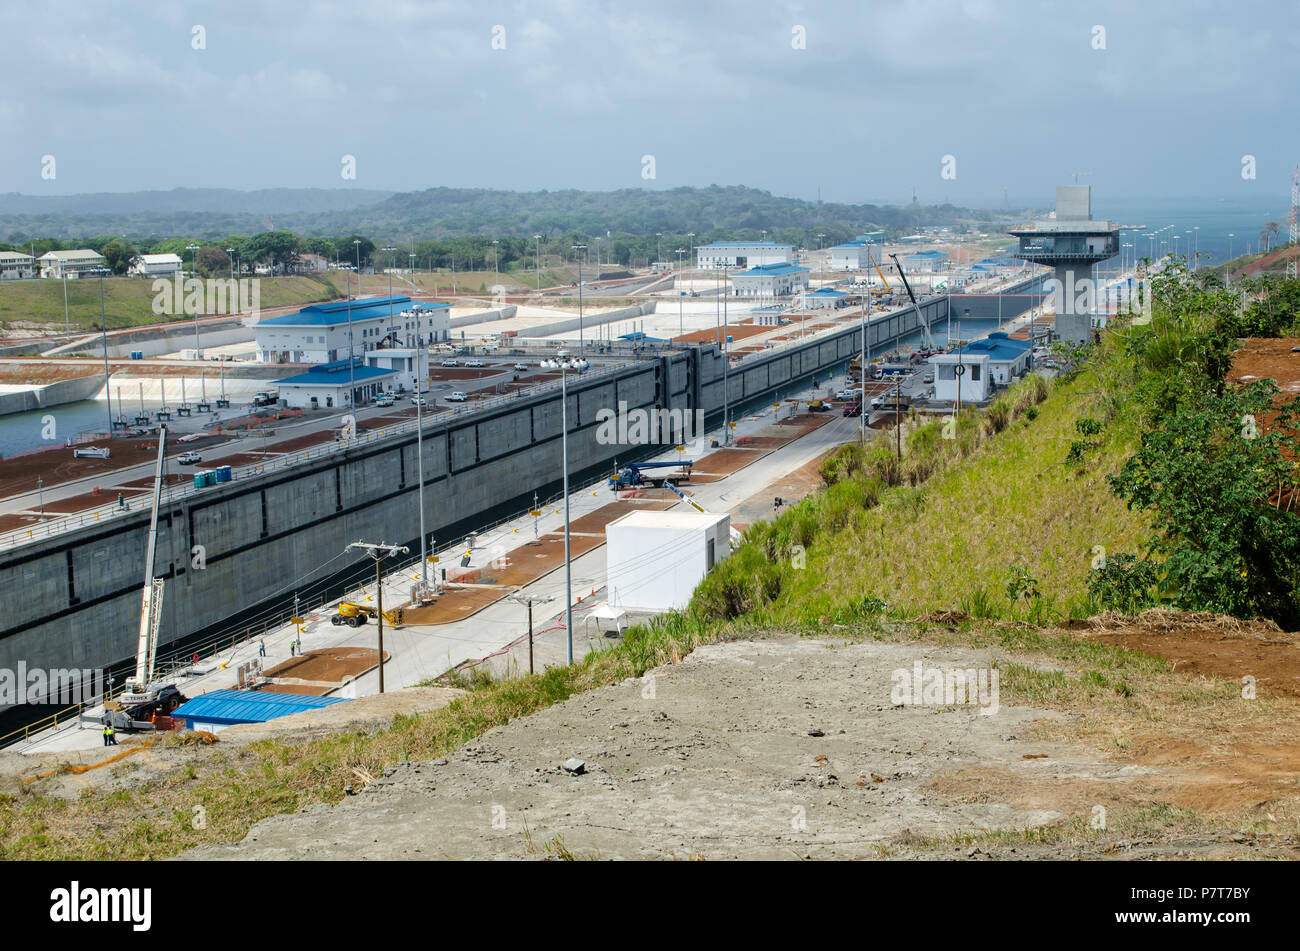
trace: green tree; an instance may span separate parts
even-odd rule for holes
[[[135,247],[123,239],[114,238],[103,245],[99,252],[106,259],[106,266],[110,268],[114,274],[119,275],[125,274],[133,260],[137,257],[139,253]]]
[[[205,277],[220,277],[229,276],[230,272],[231,257],[222,249],[214,245],[205,245],[196,252],[196,265],[199,273]]]
[[[270,264],[274,268],[282,268],[292,260],[300,248],[301,240],[296,234],[286,231],[272,231],[259,233],[251,237],[244,249],[244,254],[250,261]]]

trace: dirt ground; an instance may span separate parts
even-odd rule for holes
[[[823,641],[784,637],[701,646],[679,664],[579,696],[491,731],[440,761],[395,765],[357,797],[257,823],[240,844],[204,846],[184,856],[195,859],[402,859],[463,858],[742,859],[1186,857],[1207,858],[1300,857],[1297,840],[1232,826],[1226,831],[1134,836],[1098,831],[1060,840],[1023,831],[1088,823],[1091,817],[1165,803],[1215,816],[1250,807],[1268,813],[1296,808],[1295,762],[1274,749],[1262,772],[1242,779],[1238,768],[1274,739],[1264,735],[1213,736],[1201,750],[1154,730],[1123,751],[1109,754],[1068,736],[1082,716],[1003,703],[989,716],[975,706],[896,705],[891,689],[897,671],[925,667],[982,667],[991,661],[983,651],[912,644]],[[572,757],[584,761],[580,774],[563,768]]]
[[[1267,378],[1275,379],[1283,393],[1293,397],[1300,393],[1300,352],[1293,352],[1293,348],[1300,348],[1300,338],[1249,338],[1239,350],[1235,352],[1227,378],[1230,383],[1249,383],[1256,379]]]
[[[1211,614],[1148,611],[1135,620],[1108,614],[1097,616],[1082,624],[1085,636],[1109,645],[1123,647],[1163,657],[1172,662],[1177,671],[1220,677],[1238,683],[1244,677],[1253,677],[1258,695],[1300,698],[1300,635],[1283,632],[1271,622],[1248,622]]]

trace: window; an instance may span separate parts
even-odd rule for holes
[[[980,364],[971,364],[971,378],[972,382],[979,381],[981,377],[980,373],[981,369]]]

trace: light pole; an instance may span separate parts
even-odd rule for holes
[[[1232,243],[1235,233],[1228,233],[1229,245],[1229,251],[1228,260],[1230,263],[1233,259],[1232,252]],[[1225,268],[1226,274],[1226,283],[1230,288],[1231,282],[1231,268]]]
[[[573,245],[572,249],[579,253],[576,255],[578,263],[578,273],[579,319],[580,355],[585,353],[583,330],[583,291],[582,268],[582,253],[588,247],[584,244]]]
[[[535,264],[537,272],[537,291],[540,296],[540,240],[542,236],[539,234],[534,234],[535,244]]]
[[[234,279],[234,260],[235,250],[233,247],[225,249],[228,256],[228,262],[230,269],[230,275],[232,282]]]
[[[390,314],[389,324],[386,329],[385,338],[393,333],[393,313],[392,284],[393,254],[397,249],[393,246],[387,246],[379,249],[384,252],[389,253],[390,261],[388,271],[388,291]],[[418,381],[417,383],[417,395],[418,393]]]
[[[694,232],[687,232],[689,250],[687,257],[695,257],[695,251],[693,241],[695,234]]]
[[[684,292],[681,286],[676,286],[679,302],[679,335],[684,335],[683,298]],[[678,256],[678,273],[677,284],[681,284],[683,270],[682,265],[685,249],[677,248],[676,253]]]
[[[196,359],[202,360],[202,353],[200,344],[199,321],[198,307],[196,305],[194,313],[195,341],[195,349]],[[192,252],[191,268],[196,278],[197,276],[197,270],[196,253],[200,246],[196,244],[188,244],[185,249]]]
[[[94,270],[98,277],[101,306],[101,332],[105,372],[105,386],[106,392],[109,382],[109,369],[106,330],[106,322],[103,283],[103,278],[108,269],[104,267],[99,267]],[[111,410],[111,400],[106,400],[108,427],[108,433],[110,440],[113,432]]]
[[[348,306],[347,310],[349,353],[349,370],[350,386],[348,398],[348,409],[355,409],[355,359],[352,324],[352,297],[349,278],[347,287],[348,295]],[[360,289],[359,254],[359,239],[353,240],[356,257],[356,265],[355,269],[358,276],[358,297]]]
[[[656,263],[660,262],[662,253],[661,250],[661,240],[663,236],[661,232],[657,232],[656,235],[657,239],[656,252]]]
[[[494,255],[494,279],[497,284],[499,284],[499,270],[498,247],[498,240],[493,238],[492,243]]]
[[[572,592],[570,534],[570,511],[567,444],[567,373],[571,370],[581,372],[587,368],[587,361],[581,359],[571,360],[556,360],[550,359],[541,362],[541,367],[547,369],[558,369],[561,374],[562,414],[562,456],[564,507],[564,549],[566,604],[565,615],[567,654],[567,661],[570,666],[573,662]]]
[[[722,341],[724,368],[724,446],[731,444],[731,428],[729,418],[729,358],[728,335],[727,306],[727,265],[724,258],[721,288],[722,298],[723,328],[723,337]]]

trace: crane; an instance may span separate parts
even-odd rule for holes
[[[662,484],[671,491],[682,501],[688,504],[698,512],[702,514],[708,514],[704,508],[679,489],[669,480],[665,479]]]
[[[636,487],[643,485],[648,481],[652,484],[657,484],[663,478],[657,479],[652,476],[649,480],[643,475],[644,470],[681,467],[684,472],[684,478],[688,479],[693,465],[693,460],[683,460],[679,461],[666,461],[643,463],[632,463],[618,470],[616,474],[609,478],[608,483],[611,490]]]
[[[868,248],[867,253],[869,259],[875,268],[886,290],[892,293],[892,288],[882,271],[879,264]]]
[[[154,566],[166,437],[166,426],[160,429],[149,534],[147,539],[145,569],[138,637],[135,674],[126,680],[124,692],[114,701],[105,701],[105,720],[120,729],[146,729],[155,727],[154,717],[168,714],[183,702],[184,698],[174,683],[153,681],[164,588],[164,580],[154,576]]]
[[[916,311],[922,331],[923,342],[926,349],[931,350],[935,349],[933,340],[928,323],[925,320],[912,290],[899,261],[897,254],[890,254],[894,261],[899,275],[903,283],[912,304]]]

